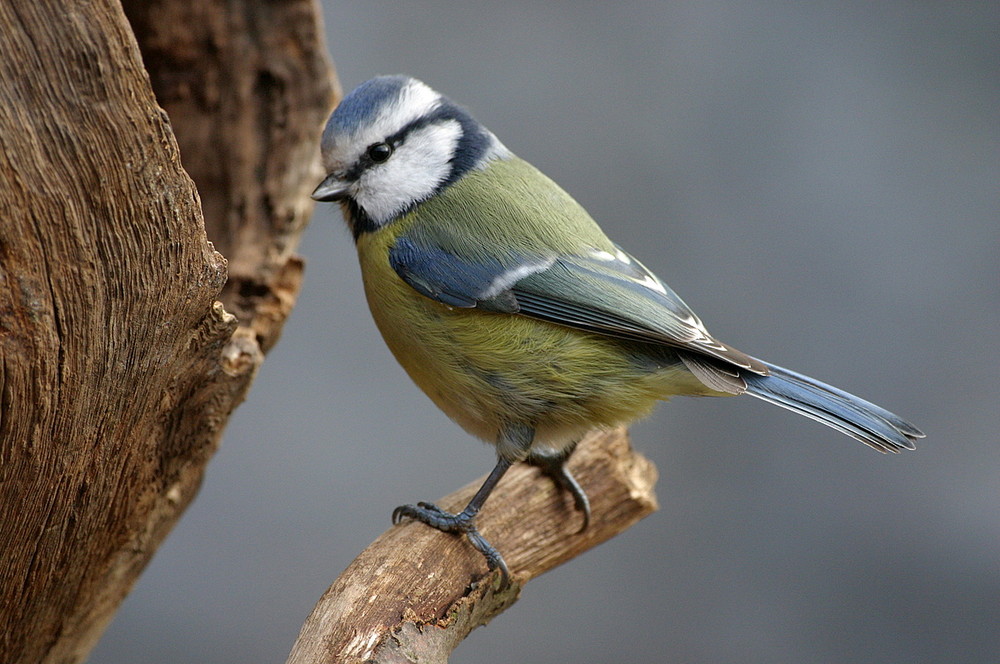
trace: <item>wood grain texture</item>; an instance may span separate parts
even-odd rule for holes
[[[191,82],[190,94],[213,101],[203,117],[169,119],[155,99],[136,42],[119,4],[111,0],[48,2],[13,0],[0,3],[0,552],[0,661],[7,663],[74,662],[84,659],[125,594],[196,492],[204,470],[232,410],[244,397],[265,350],[273,345],[297,292],[302,264],[291,255],[310,206],[307,195],[315,168],[319,119],[334,105],[331,69],[322,70],[324,49],[311,2],[245,3],[238,8],[260,19],[255,5],[266,6],[272,34],[266,43],[228,34],[247,51],[267,47],[288,53],[220,62],[200,59],[214,44],[180,44],[202,77]],[[217,300],[226,283],[226,262],[207,239],[200,203],[212,200],[214,218],[225,219],[227,248],[236,256],[258,256],[241,264],[249,282],[268,284],[240,300],[238,286],[225,290],[245,321],[242,326]],[[195,136],[215,136],[211,115],[233,110],[218,100],[238,97],[245,106],[278,112],[243,126],[238,139],[223,133],[209,147],[178,148],[171,126]],[[258,61],[294,63],[299,56],[320,68],[246,89],[239,86],[258,72]],[[257,158],[256,166],[226,157],[229,140]],[[200,197],[181,164],[199,164],[199,187],[212,187]],[[230,32],[245,26],[229,12],[221,23]],[[225,170],[239,162],[239,174]]]
[[[592,500],[593,516],[589,529],[577,534],[581,519],[570,498],[537,469],[519,463],[509,471],[490,498],[479,518],[480,531],[504,554],[515,582],[508,588],[500,588],[498,571],[489,576],[482,556],[462,538],[437,532],[420,523],[408,522],[391,528],[359,555],[324,594],[303,627],[286,664],[343,664],[413,662],[446,662],[450,652],[470,631],[514,604],[525,582],[614,536],[657,509],[655,494],[656,468],[631,449],[625,429],[588,435],[571,458],[570,467]],[[438,502],[444,509],[459,511],[482,483],[483,477]]]
[[[293,252],[314,207],[309,195],[323,175],[319,162],[319,138],[323,124],[341,95],[323,39],[319,4],[314,0],[186,0],[124,0],[123,6],[135,32],[158,100],[172,120],[185,168],[199,186],[208,237],[229,262],[229,279],[220,298],[240,322],[241,328],[267,352],[277,340],[301,284],[303,263]]]

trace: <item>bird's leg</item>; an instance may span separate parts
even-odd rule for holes
[[[565,465],[576,446],[576,442],[561,451],[552,451],[532,450],[526,459],[526,463],[536,466],[546,475],[550,477],[560,488],[566,491],[572,496],[576,509],[583,514],[583,523],[576,533],[582,533],[588,528],[591,516],[590,502],[586,493]]]
[[[502,477],[514,462],[509,457],[512,451],[523,455],[530,446],[534,433],[532,428],[524,426],[512,426],[501,432],[498,448],[501,452],[496,465],[477,492],[462,511],[456,514],[447,512],[432,503],[420,502],[415,505],[405,505],[395,508],[392,517],[393,523],[399,523],[405,516],[444,532],[460,534],[465,534],[470,543],[485,557],[488,567],[491,571],[497,568],[501,570],[502,582],[505,586],[509,584],[510,572],[501,554],[481,534],[475,524],[475,520],[481,508]]]

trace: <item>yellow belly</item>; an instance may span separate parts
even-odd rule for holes
[[[705,387],[672,360],[668,350],[657,360],[645,355],[637,358],[636,345],[520,316],[449,307],[422,295],[401,280],[388,263],[387,250],[380,238],[370,236],[359,241],[359,253],[367,298],[377,325],[391,351],[417,385],[450,417],[471,434],[495,444],[501,428],[514,422],[535,427],[535,445],[560,450],[593,428],[617,426],[646,415],[658,401],[676,394],[704,394]]]

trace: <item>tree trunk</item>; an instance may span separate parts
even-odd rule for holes
[[[159,95],[171,118],[157,105],[136,42],[120,6],[112,0],[46,2],[11,0],[0,4],[0,488],[0,662],[73,662],[83,660],[146,563],[193,497],[231,411],[244,397],[264,353],[275,341],[297,293],[302,262],[291,254],[311,208],[306,193],[317,179],[316,148],[322,119],[333,105],[332,79],[311,1],[199,3],[196,15],[184,2],[129,3]],[[208,237],[231,257],[228,285],[225,262]],[[181,164],[181,160],[197,180],[202,199]],[[210,213],[207,238],[201,204]],[[179,152],[170,122],[181,138]]]

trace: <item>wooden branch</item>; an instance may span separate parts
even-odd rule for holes
[[[0,3],[0,479],[0,663],[77,662],[84,659],[146,563],[194,496],[230,413],[244,398],[265,350],[274,343],[296,293],[302,264],[291,254],[311,206],[306,195],[313,183],[320,121],[333,105],[331,77],[311,0],[216,3],[202,18],[216,29],[214,41],[176,43],[199,76],[186,79],[187,94],[204,101],[207,112],[199,117],[166,116],[155,100],[132,33],[117,0],[60,3],[10,0]],[[241,280],[223,295],[241,318],[241,324],[216,301],[226,281],[226,262],[206,238],[200,203],[212,201],[212,230],[232,254]],[[236,33],[252,21],[268,21],[269,39],[254,39]],[[198,172],[201,199],[180,163]],[[170,123],[187,137],[179,154]],[[156,3],[170,17],[169,5],[200,4],[179,0]],[[172,25],[190,35],[203,25]],[[275,52],[250,58],[255,48]],[[237,10],[256,18],[240,20]]]
[[[570,497],[535,468],[520,464],[511,469],[490,498],[479,518],[480,531],[506,556],[514,581],[509,588],[500,588],[498,571],[487,577],[484,558],[462,538],[441,533],[413,521],[389,529],[359,555],[324,594],[303,627],[286,664],[336,664],[442,663],[473,628],[484,624],[515,602],[525,582],[619,533],[658,508],[653,490],[657,472],[653,464],[631,449],[625,429],[587,436],[572,456],[570,467],[592,500],[593,518],[588,531],[575,533],[581,522]],[[482,483],[481,478],[437,503],[447,510],[460,510]]]
[[[149,70],[148,80],[121,8],[114,0],[63,5],[14,0],[0,4],[0,210],[0,520],[0,662],[76,662],[84,659],[125,594],[193,497],[230,413],[244,397],[265,351],[275,343],[298,291],[303,263],[292,253],[311,207],[306,195],[319,176],[315,151],[322,121],[336,99],[313,0],[124,1]],[[597,438],[582,444],[572,466],[594,500],[595,521],[586,533],[573,536],[565,526],[579,519],[561,491],[531,468],[517,468],[506,478],[481,519],[482,529],[506,554],[517,584],[497,594],[495,583],[469,583],[484,571],[481,558],[463,542],[414,523],[392,529],[357,560],[324,598],[304,628],[290,661],[350,661],[353,656],[398,659],[411,650],[443,658],[466,633],[514,601],[523,582],[618,532],[654,508],[651,465],[630,453],[620,433],[603,452]],[[444,506],[459,507],[475,487],[444,500]],[[230,257],[226,286],[224,262],[206,236]],[[180,164],[181,159],[201,187],[201,198]],[[170,122],[149,89],[150,79]]]

